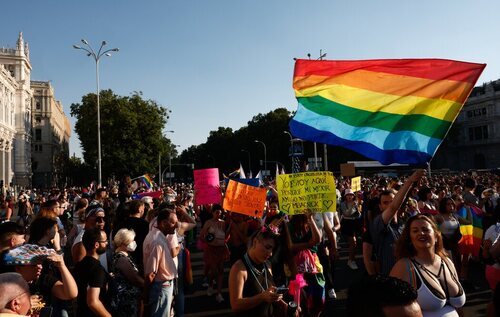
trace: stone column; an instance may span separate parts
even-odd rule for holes
[[[5,156],[5,140],[1,139],[3,140],[0,140],[0,179],[4,181],[4,187],[6,183],[6,179],[5,177],[6,173]]]
[[[11,143],[10,141],[6,147],[5,154],[5,170],[6,170],[5,174],[5,178],[4,183],[6,186],[11,186],[9,185],[12,180],[11,178],[12,176],[12,166],[11,168],[12,162],[12,148]]]

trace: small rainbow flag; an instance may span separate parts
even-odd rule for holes
[[[293,135],[302,139],[348,148],[383,164],[400,163],[405,164],[424,165],[429,162],[454,121],[486,65],[441,59],[399,59],[343,61],[304,60],[298,59],[295,64],[293,87],[299,104],[296,114],[290,122],[290,129]]]
[[[478,256],[480,251],[483,235],[483,226],[482,224],[483,212],[480,208],[470,205],[472,206],[464,206],[459,210],[457,211],[457,215],[465,219],[472,220],[472,223],[468,225],[460,225],[460,231],[462,235],[462,239],[458,243],[461,254],[468,255],[466,254],[471,254],[474,256]],[[471,218],[473,219],[468,219],[467,214],[467,208],[470,208]]]
[[[143,182],[144,185],[149,189],[151,189],[153,185],[153,183],[148,174],[144,174],[146,175],[139,176],[138,179]]]

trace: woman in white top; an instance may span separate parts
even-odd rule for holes
[[[409,219],[402,234],[397,243],[396,253],[399,260],[392,269],[390,275],[408,282],[416,288],[418,293],[417,300],[421,308],[424,317],[452,317],[461,316],[461,308],[465,303],[465,294],[452,261],[447,256],[444,250],[441,234],[432,220],[426,216],[420,214]]]

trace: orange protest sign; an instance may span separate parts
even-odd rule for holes
[[[247,215],[249,216],[262,218],[263,210],[265,206],[267,190],[263,188],[256,187],[230,180],[226,190],[223,204],[223,208],[230,211]]]

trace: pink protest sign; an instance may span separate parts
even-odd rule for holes
[[[196,203],[200,205],[204,204],[221,203],[221,195],[219,185],[219,173],[218,168],[211,168],[209,169],[194,170],[194,183],[195,195]]]

